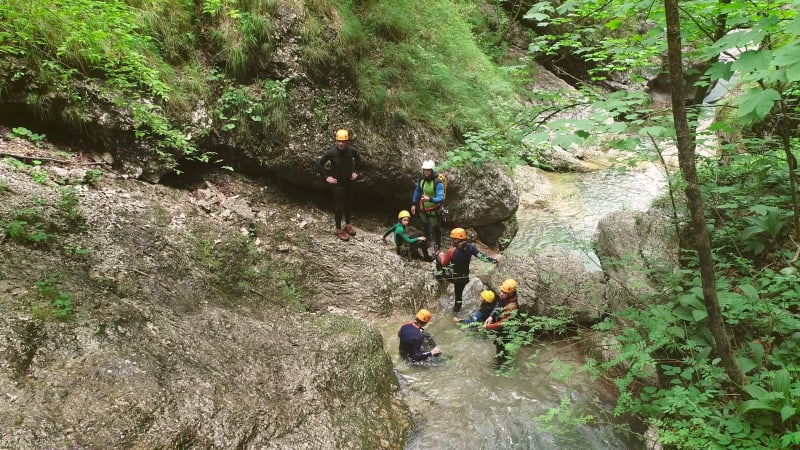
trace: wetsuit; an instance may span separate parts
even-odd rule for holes
[[[440,263],[443,266],[451,265],[452,275],[447,280],[453,283],[455,295],[454,312],[460,311],[464,289],[469,280],[469,266],[472,256],[474,256],[483,261],[496,264],[497,260],[486,255],[481,252],[472,244],[465,242],[461,242],[446,252]]]
[[[414,321],[409,321],[401,326],[398,332],[399,339],[399,353],[401,357],[415,361],[422,361],[427,359],[432,356],[431,352],[422,352],[421,347],[426,336],[423,329]]]
[[[498,364],[502,365],[508,361],[509,356],[506,350],[506,345],[511,339],[508,333],[510,331],[505,329],[504,324],[510,317],[516,315],[515,311],[519,310],[518,300],[516,293],[504,300],[501,299],[502,304],[492,312],[493,322],[486,326],[486,330],[494,332],[494,341],[496,349],[496,356]]]
[[[471,325],[479,325],[483,323],[491,314],[495,308],[494,303],[490,303],[485,301],[482,301],[478,310],[469,318],[460,320],[459,322],[464,324]]]
[[[419,216],[423,223],[425,235],[428,240],[433,240],[436,249],[438,250],[441,244],[441,223],[440,216],[442,203],[445,197],[445,192],[444,185],[436,172],[432,172],[431,178],[426,178],[422,176],[419,178],[412,196],[412,204],[417,207]],[[426,195],[431,199],[425,202],[421,201],[422,195]]]
[[[339,150],[335,144],[327,149],[318,162],[318,167],[324,178],[330,176],[336,179],[337,183],[332,185],[334,195],[335,211],[335,224],[337,229],[341,229],[342,217],[348,225],[351,221],[354,192],[354,183],[351,179],[353,173],[359,171],[361,166],[361,159],[358,149],[353,145],[348,142],[343,150]],[[326,167],[326,163],[330,163],[330,168]]]
[[[413,236],[408,236],[406,229],[400,221],[386,230],[383,235],[384,240],[390,234],[394,233],[394,241],[396,248],[397,255],[421,259],[428,261],[432,260],[428,253],[428,248],[427,241],[421,241],[417,235]]]

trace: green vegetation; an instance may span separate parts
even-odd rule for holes
[[[800,236],[797,156],[799,152],[800,82],[798,75],[800,20],[797,1],[770,2],[706,1],[647,3],[590,0],[575,2],[538,2],[524,15],[540,31],[529,47],[534,56],[542,58],[573,57],[587,68],[588,76],[579,80],[581,96],[534,92],[533,108],[513,114],[504,126],[489,126],[468,136],[465,146],[451,153],[451,164],[473,164],[488,160],[521,161],[537,164],[536,151],[539,147],[582,145],[599,142],[612,148],[636,151],[645,159],[659,159],[659,146],[678,143],[682,181],[671,180],[686,190],[689,211],[675,210],[676,227],[692,220],[692,230],[684,230],[680,269],[670,276],[656,275],[658,293],[638,301],[638,308],[621,311],[595,328],[612,338],[619,356],[607,363],[592,361],[583,368],[593,375],[612,379],[620,392],[615,414],[633,414],[656,428],[660,442],[672,448],[796,448],[800,443],[800,417],[795,406],[800,398],[800,377],[797,347],[800,342],[798,260]],[[683,73],[677,72],[694,92],[671,91],[677,100],[689,99],[685,118],[673,111],[654,108],[645,92],[603,92],[590,83],[623,75],[641,82],[682,62]],[[695,107],[717,80],[733,81],[734,98],[722,100],[713,130],[731,140],[713,148],[709,139],[697,133],[701,109]],[[587,419],[569,410],[568,401],[541,420],[564,420],[564,425],[577,425]],[[507,349],[511,353],[531,340],[531,331],[520,325]],[[697,148],[717,150],[718,158],[697,159]],[[685,52],[664,62],[668,44]],[[674,26],[679,15],[680,28],[665,36],[668,16]],[[694,195],[696,184],[695,169],[699,176],[699,195]],[[703,247],[704,236],[710,236],[710,246]],[[672,88],[683,85],[672,79]],[[742,53],[728,51],[737,46]]]
[[[59,200],[56,204],[48,204],[41,199],[34,199],[30,204],[15,210],[7,217],[0,217],[0,229],[15,242],[37,246],[47,243],[57,236],[85,230],[85,220],[79,209],[79,198],[74,188],[62,188]]]
[[[193,258],[204,265],[213,285],[227,301],[237,304],[241,298],[253,298],[253,293],[262,299],[253,305],[260,308],[287,307],[295,311],[305,310],[303,295],[297,275],[292,269],[270,258],[258,250],[253,241],[255,230],[249,235],[237,235],[224,240],[209,234],[207,230],[197,229],[193,234],[195,244]]]
[[[22,127],[14,127],[12,131],[6,134],[6,137],[10,139],[20,138],[21,139],[26,139],[35,144],[40,144],[47,136],[43,134],[37,134],[26,128]]]
[[[58,282],[65,275],[57,273],[44,280],[39,280],[34,283],[39,300],[42,302],[33,306],[33,316],[41,320],[55,319],[58,320],[64,319],[72,315],[74,310],[74,305],[70,294],[61,290],[58,286]]]
[[[331,2],[306,2],[316,17],[336,13],[341,22],[337,40],[327,39],[326,28],[315,18],[305,24],[304,34],[307,44],[303,48],[309,71],[323,75],[335,71],[342,72],[358,86],[357,107],[362,116],[392,123],[410,123],[422,121],[437,128],[457,127],[466,131],[496,120],[495,106],[501,105],[512,98],[511,81],[481,50],[475,43],[472,31],[465,19],[472,15],[476,6],[470,2],[423,2],[412,0],[387,2],[368,2],[359,10]]]
[[[9,0],[0,5],[0,101],[12,93],[24,93],[28,107],[42,118],[57,119],[80,131],[95,120],[93,102],[110,102],[124,115],[133,116],[137,145],[151,151],[174,170],[181,158],[217,163],[214,153],[203,149],[209,136],[233,148],[261,143],[266,137],[284,137],[297,81],[272,78],[276,24],[286,20],[276,0],[205,0],[198,2],[183,0],[146,1],[138,0],[51,0],[36,2]],[[354,114],[374,123],[423,124],[441,130],[471,130],[497,120],[497,109],[513,99],[510,78],[491,61],[476,43],[474,32],[484,49],[502,48],[494,26],[481,19],[478,7],[471,2],[369,1],[319,0],[283,5],[287,8],[305,8],[299,28],[301,46],[298,59],[332,102],[348,96],[345,105]],[[192,124],[192,117],[201,101],[212,114],[211,124]]]

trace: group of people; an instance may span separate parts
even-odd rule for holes
[[[333,189],[335,213],[335,235],[345,242],[357,234],[351,222],[354,197],[354,185],[358,177],[358,173],[362,165],[361,155],[357,147],[350,142],[350,132],[344,128],[336,131],[334,145],[326,149],[318,161],[318,167],[325,180]],[[417,237],[402,239],[398,241],[407,244],[425,242],[432,240],[435,251],[439,250],[441,243],[441,216],[443,203],[445,196],[445,185],[435,171],[435,163],[432,159],[422,163],[421,173],[412,196],[410,211],[403,211],[397,216],[400,223],[406,215],[410,217],[416,213],[424,224],[424,240]],[[422,245],[417,245],[414,253],[423,259]],[[403,251],[402,247],[398,245],[398,252]],[[391,232],[387,231],[384,238]],[[391,230],[398,230],[394,226]],[[396,233],[396,243],[398,238]]]
[[[453,313],[461,311],[464,289],[469,281],[469,267],[472,257],[496,264],[497,260],[482,253],[472,244],[468,242],[466,230],[462,228],[453,228],[449,234],[452,245],[447,251],[441,252],[443,210],[446,188],[443,178],[436,173],[434,160],[427,160],[422,163],[421,170],[413,191],[410,209],[398,212],[398,221],[384,232],[383,239],[393,233],[396,251],[401,256],[435,262],[436,279],[454,284],[454,300]],[[335,235],[345,242],[357,234],[351,222],[354,196],[354,187],[362,162],[359,151],[350,141],[349,130],[341,129],[335,132],[335,144],[326,150],[318,162],[318,166],[326,181],[333,189],[335,212]],[[496,334],[496,343],[505,339],[502,323],[509,315],[508,311],[517,310],[516,282],[510,279],[503,282],[499,294],[489,291],[481,296],[483,305],[473,318],[473,322],[483,321],[482,326]],[[414,320],[404,325],[398,333],[401,339],[400,350],[402,355],[418,361],[440,354],[438,346],[424,353],[420,349],[425,336],[423,328],[431,318],[430,312],[423,309],[418,312]],[[416,214],[423,224],[423,235],[409,233],[410,218]],[[429,251],[429,242],[433,242],[433,255]]]
[[[497,362],[499,366],[508,362],[509,354],[506,346],[513,338],[513,331],[507,322],[516,315],[519,308],[519,302],[517,292],[517,282],[513,279],[507,279],[502,282],[498,294],[492,290],[483,290],[480,295],[481,302],[477,311],[470,317],[466,319],[453,318],[454,322],[481,329],[489,332],[495,346]],[[417,362],[441,355],[441,349],[435,345],[432,338],[424,329],[431,319],[431,313],[426,309],[420,309],[416,314],[414,319],[403,324],[398,332],[400,356],[408,360]],[[422,349],[425,342],[433,347],[429,350]]]

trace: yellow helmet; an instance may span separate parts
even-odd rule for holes
[[[423,323],[427,323],[429,322],[431,317],[431,314],[428,310],[424,309],[420,309],[416,314],[416,319]]]
[[[403,218],[410,218],[411,216],[411,215],[408,210],[403,210],[399,212],[398,216],[398,220],[402,219]]]
[[[488,303],[493,303],[495,300],[495,295],[493,291],[489,290],[483,290],[480,295],[482,299]]]
[[[348,141],[349,139],[349,134],[348,130],[342,129],[341,129],[336,132],[336,140],[339,141]]]
[[[517,289],[517,282],[513,279],[507,279],[502,282],[500,290],[503,292],[508,293],[515,293]]]
[[[463,239],[463,240],[467,239],[466,231],[462,228],[455,228],[451,230],[450,235],[451,238],[459,239]]]

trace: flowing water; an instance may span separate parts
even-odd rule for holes
[[[493,344],[483,336],[462,329],[451,321],[452,313],[445,312],[452,303],[452,288],[442,300],[443,308],[434,311],[434,317],[427,329],[445,353],[431,366],[411,366],[399,357],[397,332],[401,324],[411,318],[395,316],[376,325],[382,333],[388,352],[392,356],[404,398],[418,417],[404,449],[581,449],[643,449],[643,443],[615,431],[610,413],[614,403],[613,388],[577,372],[583,360],[573,341],[539,342],[521,352],[514,362],[511,376],[500,375],[496,370]],[[589,243],[601,216],[618,209],[646,209],[650,202],[664,190],[664,176],[656,169],[631,172],[602,171],[593,173],[547,175],[556,188],[548,210],[520,209],[517,214],[520,230],[505,253],[526,252],[531,248],[558,245],[585,250],[587,267],[599,268]],[[576,415],[591,414],[597,419],[594,423],[550,429],[536,419],[559,405],[565,398],[570,400]],[[465,292],[464,317],[477,308],[479,287],[470,285]]]
[[[636,449],[644,448],[637,442],[615,433],[610,425],[581,425],[555,431],[547,429],[535,419],[561,403],[562,399],[571,399],[579,408],[578,413],[606,417],[614,402],[610,389],[571,370],[581,363],[581,356],[572,343],[541,343],[523,351],[514,362],[512,376],[506,377],[496,372],[494,344],[482,336],[462,329],[451,321],[449,314],[436,314],[427,329],[445,353],[431,365],[409,365],[399,357],[397,331],[407,317],[394,317],[394,323],[387,322],[381,331],[396,368],[406,402],[419,414],[405,446],[406,450],[439,449]],[[564,379],[557,380],[550,375],[561,371]],[[476,301],[465,305],[465,311],[478,305]]]
[[[600,270],[599,262],[591,246],[591,239],[601,218],[611,212],[618,210],[646,210],[654,198],[665,191],[666,182],[663,170],[653,165],[639,170],[620,171],[606,170],[588,173],[552,174],[544,174],[554,186],[554,195],[548,202],[551,206],[545,209],[520,208],[517,213],[519,232],[505,251],[506,254],[526,254],[532,249],[550,246],[561,246],[582,251],[587,269]]]

